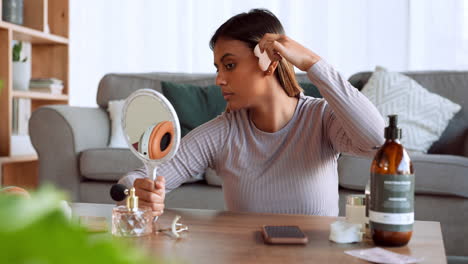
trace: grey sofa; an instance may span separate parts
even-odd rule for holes
[[[110,186],[126,173],[142,165],[140,161],[134,157],[128,149],[112,149],[107,147],[110,135],[110,120],[106,109],[109,101],[126,98],[129,94],[137,89],[148,87],[161,91],[161,80],[200,85],[214,84],[214,74],[149,73],[149,74],[109,74],[103,77],[98,87],[97,100],[98,108],[88,108],[57,105],[41,107],[33,113],[29,125],[31,140],[39,156],[40,174],[40,183],[51,182],[69,192],[73,201],[101,203],[112,203],[108,193]],[[416,220],[441,221],[447,255],[468,256],[468,76],[468,72],[415,72],[407,74],[430,90],[444,96],[461,105],[463,109],[451,122],[439,141],[432,146],[428,154],[412,155],[416,172]],[[213,209],[224,209],[222,188],[212,178],[209,185],[206,180],[185,184],[168,194],[166,200],[166,207]],[[370,159],[349,156],[344,154],[339,159],[340,192],[340,215],[344,214],[345,196],[351,193],[362,193],[369,176]],[[371,75],[367,72],[353,75],[349,81],[360,90]],[[297,74],[298,80],[302,82],[309,82],[305,74]]]

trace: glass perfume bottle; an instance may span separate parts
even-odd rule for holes
[[[151,234],[153,229],[152,220],[152,212],[151,208],[147,207],[138,207],[138,198],[135,194],[135,188],[132,187],[129,192],[126,202],[126,206],[123,205],[115,207],[112,214],[112,234],[116,236],[127,237],[136,237],[143,236]]]

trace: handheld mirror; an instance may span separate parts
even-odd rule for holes
[[[178,149],[180,141],[180,127],[178,118],[174,109],[168,100],[160,93],[151,89],[139,89],[131,94],[125,101],[122,114],[122,129],[128,145],[133,154],[137,156],[145,165],[147,170],[147,174],[153,181],[156,179],[157,169],[159,166],[173,158]]]

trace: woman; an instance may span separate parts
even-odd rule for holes
[[[204,171],[208,167],[213,168],[223,180],[223,189],[227,210],[241,211],[338,216],[338,187],[337,158],[341,152],[370,156],[374,154],[373,148],[383,143],[384,121],[372,103],[315,53],[286,36],[279,20],[269,11],[256,9],[232,17],[216,31],[210,42],[214,55],[214,63],[217,70],[216,84],[221,87],[229,111],[195,129],[183,138],[178,152],[172,160],[158,169],[158,177],[155,183],[148,179],[144,168],[131,172],[119,182],[134,187],[142,205],[151,206],[156,216],[163,213],[165,192],[170,191]],[[295,78],[293,65],[306,72],[311,81],[318,87],[324,99],[305,97]],[[258,60],[253,51],[257,43],[262,51],[266,51],[272,62],[266,71],[260,69]]]

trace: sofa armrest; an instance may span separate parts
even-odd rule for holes
[[[52,105],[39,108],[38,110],[34,111],[29,121],[29,133],[31,141],[39,156],[39,181],[41,184],[45,182],[50,182],[69,192],[70,198],[74,201],[79,201],[79,184],[81,180],[79,169],[79,155],[82,150],[93,148],[99,148],[106,147],[109,141],[110,129],[110,123],[108,115],[106,111],[100,108],[73,107],[64,105]]]

